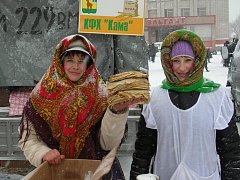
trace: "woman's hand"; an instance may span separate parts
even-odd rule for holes
[[[65,158],[65,156],[60,154],[60,152],[58,150],[54,149],[49,151],[43,156],[43,161],[47,161],[49,164],[53,165],[60,164],[61,160]]]
[[[128,110],[129,107],[135,104],[139,104],[137,103],[141,102],[145,100],[142,98],[138,98],[134,99],[130,99],[130,100],[123,103],[120,103],[110,106],[110,110],[115,113],[119,114],[124,113]]]

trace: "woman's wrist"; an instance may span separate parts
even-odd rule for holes
[[[109,106],[110,111],[115,114],[122,114],[127,112],[128,108],[129,107],[126,108],[117,110],[112,107],[114,106]]]

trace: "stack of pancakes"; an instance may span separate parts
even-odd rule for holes
[[[137,103],[140,104],[144,104],[149,102],[150,95],[149,94],[149,86],[148,75],[144,73],[136,71],[128,71],[130,72],[126,72],[113,75],[110,77],[107,83],[108,95],[108,101],[109,105],[112,105],[126,102],[132,99],[140,98],[144,101]]]

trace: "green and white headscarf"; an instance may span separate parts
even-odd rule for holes
[[[161,49],[161,61],[164,72],[166,78],[162,83],[162,88],[165,89],[169,89],[174,90],[180,92],[185,92],[196,91],[205,93],[214,91],[219,88],[220,84],[216,83],[210,80],[203,77],[203,71],[206,58],[206,53],[205,49],[206,49],[200,37],[191,31],[185,30],[176,30],[168,35],[164,40]],[[190,43],[192,47],[193,51],[195,55],[194,64],[194,69],[184,81],[180,81],[177,77],[173,72],[172,67],[171,56],[170,56],[173,45],[178,41],[186,41]]]

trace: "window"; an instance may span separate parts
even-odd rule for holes
[[[206,16],[206,8],[198,8],[197,11],[197,15],[200,16]]]
[[[181,16],[190,16],[190,8],[181,8]]]
[[[148,17],[150,18],[157,17],[157,10],[155,9],[151,9],[153,10],[148,10]]]
[[[174,16],[173,13],[173,9],[164,9],[164,16],[167,17],[173,17]]]

